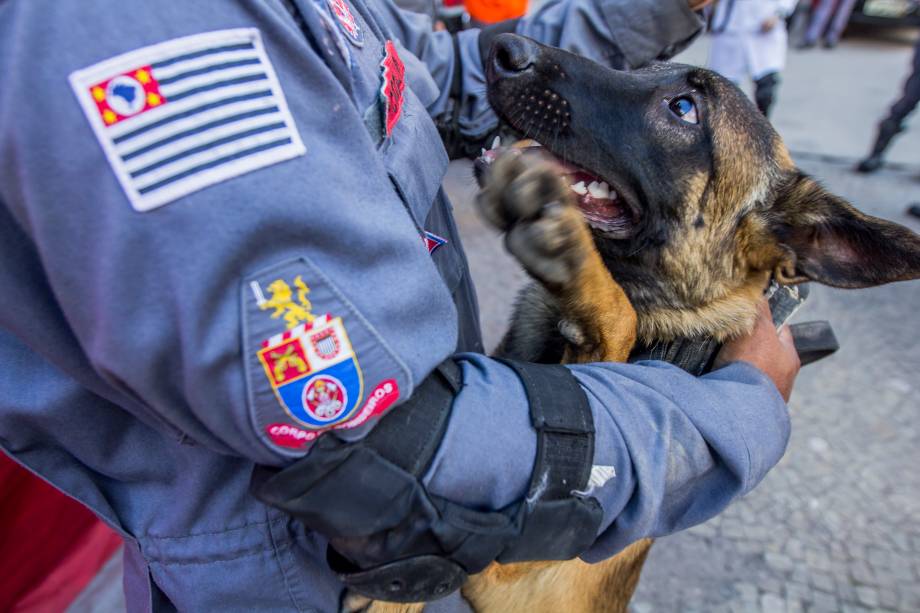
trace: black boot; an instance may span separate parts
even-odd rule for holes
[[[871,173],[876,171],[882,166],[884,153],[894,136],[900,132],[901,128],[899,124],[889,119],[887,119],[880,123],[877,137],[871,153],[857,165],[856,170],[862,173]]]
[[[771,108],[774,102],[776,94],[780,81],[779,74],[774,72],[763,76],[759,79],[755,80],[755,101],[757,108],[761,111],[763,115],[768,117]]]

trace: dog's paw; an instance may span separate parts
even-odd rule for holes
[[[587,348],[590,342],[587,334],[583,326],[578,322],[572,319],[563,318],[558,321],[557,328],[560,334],[569,345],[580,348]]]
[[[506,232],[506,246],[532,277],[549,285],[560,285],[572,280],[583,261],[590,241],[583,218],[575,206],[571,191],[558,166],[552,161],[542,156],[524,155],[512,150],[498,159],[493,165],[485,186],[477,200],[481,213],[497,228]]]

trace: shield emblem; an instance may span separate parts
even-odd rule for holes
[[[347,420],[353,415],[363,395],[363,378],[342,320],[326,316],[315,320],[312,324],[304,324],[284,334],[270,339],[258,355],[278,399],[291,417],[308,429],[324,429]]]
[[[336,357],[340,350],[340,346],[337,335],[332,330],[328,328],[310,336],[310,340],[316,353],[324,359],[332,359]]]

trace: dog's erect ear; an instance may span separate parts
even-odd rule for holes
[[[862,213],[843,199],[829,192],[808,176],[799,174],[782,191],[771,212],[773,229],[779,241],[786,249],[786,258],[777,269],[777,275],[783,282],[798,282],[810,279],[826,285],[847,288],[869,287],[890,282],[920,278],[920,236],[900,225]]]

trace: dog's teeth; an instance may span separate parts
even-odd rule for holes
[[[486,153],[486,149],[484,148],[482,148],[481,151],[481,156],[484,157]]]
[[[606,182],[600,183],[593,181],[588,185],[587,190],[593,198],[600,199],[608,199],[610,195],[609,185]]]
[[[605,182],[601,182],[602,188],[608,189],[608,198],[612,200],[618,199],[618,193],[611,187]]]
[[[493,139],[492,144],[490,148],[495,149],[501,146],[501,136],[497,136]]]
[[[579,182],[570,186],[572,190],[576,193],[580,195],[584,195],[588,193],[588,190],[585,185],[584,181],[579,181]]]

